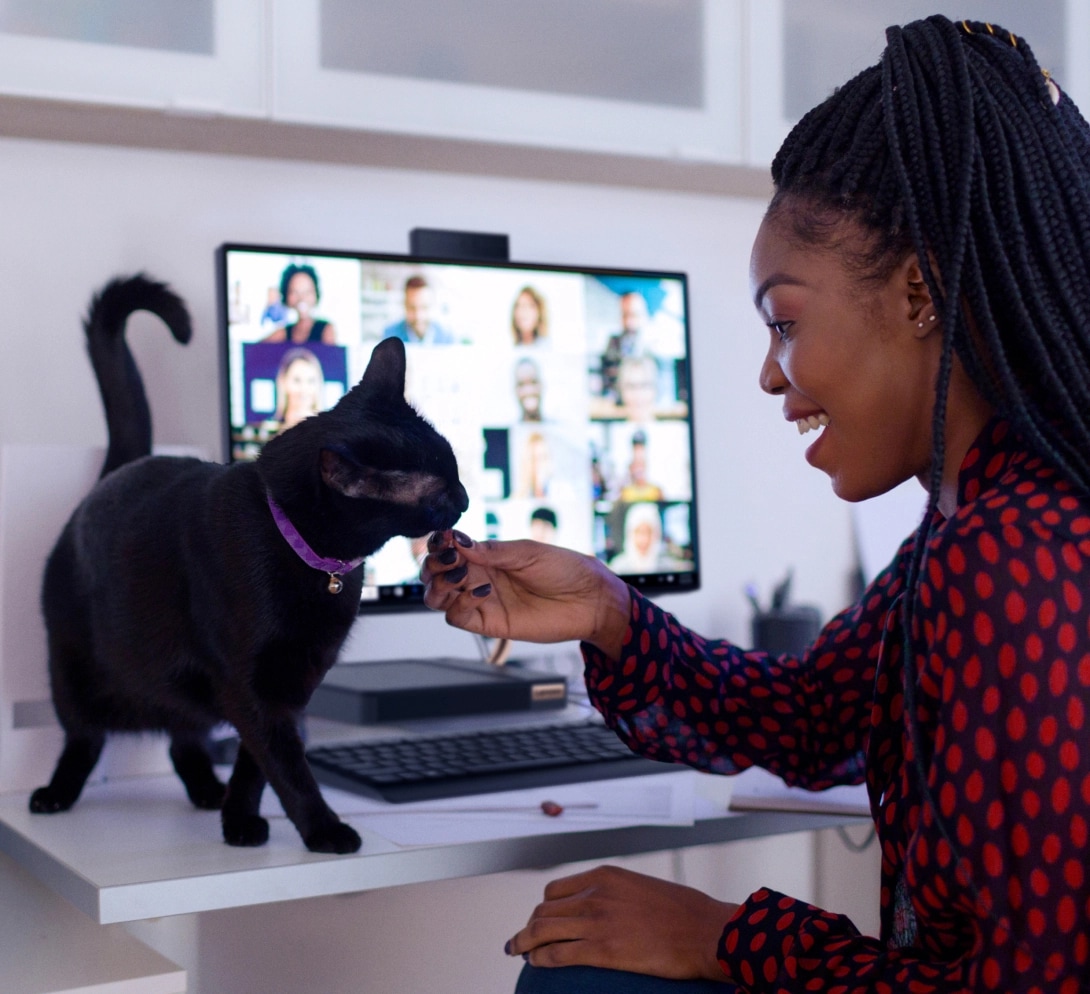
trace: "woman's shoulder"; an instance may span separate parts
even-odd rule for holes
[[[1043,609],[1046,617],[1054,606],[1076,615],[1090,610],[1090,600],[1079,593],[1090,573],[1090,500],[1079,494],[1045,461],[1024,452],[1008,459],[1002,472],[973,499],[963,503],[952,517],[940,523],[930,534],[921,573],[921,598],[938,610],[948,611],[951,618],[991,617],[993,625],[1025,619],[1031,625]]]
[[[1046,460],[1026,452],[1013,452],[1006,459],[1000,472],[968,500],[963,500],[955,514],[934,531],[934,545],[976,545],[992,560],[995,545],[1015,552],[1031,545],[1074,543],[1084,555],[1090,556],[1090,497],[1080,493]]]

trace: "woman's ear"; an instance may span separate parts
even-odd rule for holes
[[[939,324],[934,302],[923,275],[918,258],[915,254],[910,254],[899,268],[898,275],[904,290],[905,312],[906,318],[914,324],[916,336],[922,338],[930,334]]]

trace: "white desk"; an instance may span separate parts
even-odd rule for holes
[[[221,842],[218,814],[191,808],[177,779],[172,774],[88,787],[73,810],[53,816],[31,815],[25,793],[0,796],[0,849],[94,920],[103,924],[376,889],[406,884],[507,871],[830,827],[858,819],[857,815],[769,811],[708,813],[690,826],[636,826],[461,843],[454,845],[397,846],[369,827],[367,817],[346,817],[364,838],[361,851],[351,855],[325,855],[306,852],[293,826],[284,818],[272,819],[269,844],[253,849],[229,847]],[[351,809],[351,797],[325,789],[332,807],[342,813]],[[663,775],[670,777],[699,777],[689,771]]]
[[[36,886],[40,918],[53,919],[50,944],[75,929],[84,943],[94,944],[93,930],[99,928],[103,943],[117,943],[112,924],[245,908],[333,895],[357,894],[407,884],[476,876],[837,826],[860,820],[858,814],[767,811],[733,812],[704,799],[698,802],[694,824],[681,826],[652,825],[594,828],[559,834],[546,833],[468,842],[402,846],[381,835],[381,819],[351,813],[361,799],[326,789],[331,806],[360,832],[364,845],[358,854],[336,856],[307,853],[290,821],[272,817],[269,844],[250,850],[223,845],[217,813],[194,810],[173,774],[89,785],[76,807],[54,816],[30,815],[25,792],[0,796],[0,850],[13,862],[0,863],[0,877],[18,874],[19,887],[0,886],[0,911],[10,918],[11,901],[22,906]],[[185,990],[174,983],[185,973],[147,949],[150,958],[143,967],[144,987],[130,978],[126,987],[101,987],[101,991],[153,994]],[[25,987],[28,994],[70,990],[67,986]],[[27,946],[22,957],[36,959],[49,952]],[[733,778],[739,786],[749,777],[768,777],[759,770]],[[84,920],[54,896],[61,895],[87,916]],[[702,776],[684,770],[653,779]],[[139,950],[127,955],[139,964]]]

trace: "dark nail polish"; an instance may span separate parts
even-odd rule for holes
[[[447,548],[440,553],[437,558],[444,565],[451,565],[457,560],[457,553],[455,549],[451,548]]]
[[[463,533],[458,530],[453,531],[453,536],[456,542],[464,548],[468,548],[473,546],[473,540]]]
[[[486,583],[474,588],[471,592],[472,596],[479,598],[483,598],[489,595],[492,589],[492,585],[490,583]]]
[[[466,576],[468,572],[468,565],[463,565],[449,571],[443,575],[448,582],[453,583],[457,583],[463,580]]]
[[[511,955],[511,940],[506,940],[504,947],[504,953],[507,955]]]

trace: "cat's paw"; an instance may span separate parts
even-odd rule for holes
[[[246,814],[223,817],[223,836],[226,843],[233,846],[250,847],[263,845],[267,842],[269,834],[269,826],[267,820],[257,815]]]
[[[348,825],[342,822],[335,822],[311,833],[303,839],[309,851],[340,854],[354,853],[360,849],[362,841],[358,833]]]
[[[68,810],[73,804],[76,798],[67,798],[49,786],[43,786],[32,793],[29,803],[29,810],[33,813],[41,813],[50,814]]]

